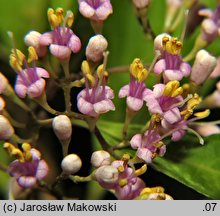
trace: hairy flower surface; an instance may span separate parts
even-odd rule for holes
[[[75,53],[79,52],[81,48],[81,43],[80,39],[76,36],[70,28],[72,25],[74,20],[74,16],[72,12],[71,11],[67,11],[65,18],[63,15],[63,8],[58,8],[55,12],[52,8],[48,9],[48,19],[50,23],[53,30],[51,32],[47,32],[41,35],[39,40],[39,44],[42,46],[49,46],[49,47],[51,54],[62,60],[65,59],[69,59],[72,52]]]
[[[12,177],[15,177],[18,183],[21,187],[27,188],[31,187],[35,185],[37,181],[44,179],[48,172],[48,168],[47,163],[43,160],[41,160],[41,155],[39,151],[33,148],[27,143],[23,143],[22,146],[22,151],[11,144],[10,143],[6,143],[5,142],[4,147],[9,153],[17,158],[16,160],[15,160],[9,165],[8,172]]]
[[[97,21],[102,21],[106,19],[113,11],[112,6],[110,0],[78,0],[79,6],[79,10],[82,15],[90,19]]]

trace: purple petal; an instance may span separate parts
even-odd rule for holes
[[[131,185],[128,184],[123,187],[118,186],[115,191],[117,199],[122,200],[129,200],[131,195]]]
[[[129,85],[127,85],[123,86],[119,91],[119,95],[118,93],[119,98],[123,98],[129,95],[130,88]]]
[[[53,55],[59,59],[68,59],[70,57],[71,53],[71,49],[69,47],[55,44],[51,44],[50,47],[50,51],[52,54]]]
[[[115,107],[111,100],[107,99],[103,100],[94,104],[94,109],[96,113],[100,114],[105,113],[111,110],[113,110],[114,112],[115,108]]]
[[[152,152],[146,148],[138,148],[137,152],[137,156],[141,159],[142,159],[147,163],[151,163],[152,161]]]
[[[143,100],[141,100],[141,99],[129,96],[127,98],[127,105],[130,109],[134,111],[138,111],[142,108],[143,104]]]
[[[186,133],[185,130],[177,130],[179,131],[175,131],[172,135],[172,139],[171,137],[172,141],[179,141],[184,135]]]
[[[42,34],[39,39],[39,44],[42,46],[46,46],[50,45],[53,41],[53,36],[51,32],[47,32],[47,33]]]
[[[154,68],[154,73],[159,74],[163,72],[166,68],[166,64],[164,59],[159,60],[155,65]]]
[[[48,168],[47,163],[43,160],[41,160],[41,162],[40,160],[37,168],[36,177],[38,180],[42,180],[47,174],[48,172]]]
[[[22,176],[17,179],[18,184],[22,187],[27,188],[34,186],[36,183],[36,178],[32,176]]]
[[[32,155],[32,159],[35,160],[40,160],[41,156],[41,154],[37,149],[33,148],[32,147],[30,151]]]
[[[68,47],[73,51],[71,52],[76,53],[80,51],[81,47],[81,42],[79,38],[80,37],[78,37],[74,34],[73,34],[70,39],[68,45]]]
[[[142,139],[142,135],[141,134],[138,134],[134,135],[130,141],[131,146],[133,149],[137,149],[141,147]]]
[[[171,124],[172,124],[180,120],[181,118],[180,112],[178,108],[174,108],[170,110],[169,110],[166,112],[165,112],[163,117],[167,120],[166,121],[170,123]]]
[[[35,82],[28,87],[27,89],[27,93],[30,97],[35,98],[40,97],[42,94],[44,92],[46,83],[44,79],[41,78]]]

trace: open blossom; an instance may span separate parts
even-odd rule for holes
[[[137,149],[136,155],[147,163],[151,163],[152,161],[157,155],[162,156],[165,154],[166,150],[166,146],[159,140],[161,140],[161,136],[159,134],[156,129],[151,128],[143,134],[138,134],[134,135],[130,141],[131,146],[133,149]]]
[[[73,23],[74,17],[73,13],[70,11],[67,12],[66,17],[63,16],[63,8],[58,8],[55,13],[54,10],[50,8],[48,11],[48,18],[50,23],[53,30],[51,32],[47,32],[41,35],[39,41],[39,45],[44,46],[49,46],[50,52],[59,59],[63,60],[65,59],[69,59],[72,52],[75,53],[79,52],[81,48],[81,43],[80,39],[76,36],[70,28],[71,27]]]
[[[79,6],[79,10],[82,15],[90,19],[97,21],[104,21],[113,11],[112,6],[110,0],[78,0]]]
[[[114,98],[114,93],[112,89],[108,86],[106,85],[107,73],[106,71],[103,71],[103,65],[100,65],[97,70],[97,73],[95,77],[91,74],[87,61],[82,62],[82,71],[84,72],[86,87],[78,94],[77,99],[78,102],[77,105],[80,112],[89,116],[97,118],[100,114],[105,113],[111,110],[114,111],[115,107],[112,101],[110,100]],[[85,66],[88,69],[84,69]]]
[[[130,66],[130,71],[131,73],[130,78],[130,82],[129,84],[122,87],[119,92],[119,98],[127,97],[127,105],[129,109],[133,111],[137,111],[141,109],[143,105],[143,103],[146,97],[147,91],[144,81],[146,78],[148,74],[148,72],[144,67],[139,58],[136,59],[135,58],[133,62]]]
[[[27,95],[26,94],[33,98],[37,98],[41,96],[45,89],[46,81],[42,78],[49,78],[49,74],[45,69],[38,67],[36,67],[36,61],[38,57],[34,48],[33,47],[29,47],[28,52],[29,50],[29,56],[28,60],[27,60],[22,52],[18,50],[13,50],[11,55],[10,56],[10,63],[13,68],[17,73],[17,77],[15,85],[15,91],[19,97],[23,98]],[[32,65],[31,67],[27,64],[32,61]],[[23,66],[25,67],[23,70]]]
[[[203,9],[199,11],[199,15],[207,17],[206,18],[202,23],[202,36],[204,40],[210,43],[220,34],[220,5],[219,2],[215,10],[213,11],[210,9]]]
[[[12,161],[10,165],[9,164],[8,173],[13,177],[15,177],[19,185],[24,188],[28,188],[33,186],[37,183],[36,182],[41,180],[45,178],[48,172],[48,167],[46,162],[45,161],[41,159],[41,155],[39,151],[33,148],[27,143],[23,143],[22,146],[22,151],[18,148],[9,143],[4,143],[4,147],[9,153],[17,158],[16,160]]]
[[[110,182],[105,181],[105,184],[102,180],[104,177],[101,172],[97,171],[102,169],[107,166],[99,167],[96,172],[98,172],[99,173],[95,174],[97,180],[101,185],[103,187],[109,189],[113,189],[115,193],[115,195],[118,199],[127,200],[133,199],[139,196],[141,190],[145,187],[145,183],[138,176],[142,174],[146,171],[146,165],[143,165],[140,169],[136,170],[128,166],[127,161],[123,160],[115,160],[117,161],[113,161],[111,165],[107,165],[112,168],[110,169],[109,167],[109,173],[112,170],[115,170],[114,181],[108,181]]]
[[[155,64],[154,68],[154,72],[155,74],[159,74],[163,73],[163,77],[165,82],[167,82],[171,80],[175,80],[180,81],[184,77],[186,77],[190,75],[191,71],[191,66],[187,63],[183,61],[181,56],[180,54],[182,46],[182,43],[175,38],[171,38],[165,35],[162,39],[161,43],[163,48],[162,58]]]

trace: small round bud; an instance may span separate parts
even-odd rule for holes
[[[54,131],[56,135],[60,141],[64,141],[70,139],[72,132],[72,125],[70,119],[65,115],[58,115],[60,116],[56,116],[53,120],[52,126]]]
[[[11,138],[14,133],[14,129],[11,125],[7,118],[2,115],[0,115],[0,140],[9,140]]]
[[[217,61],[215,57],[211,55],[205,50],[200,50],[197,54],[192,69],[191,76],[191,80],[197,85],[203,84],[210,75],[214,69],[217,63]]]
[[[109,153],[103,150],[99,150],[101,151],[96,151],[92,154],[91,161],[92,165],[97,168],[101,166],[108,165],[110,165],[111,161],[111,157]]]
[[[149,3],[150,5],[150,0],[132,0],[134,5],[135,5],[135,7],[140,9],[143,8],[148,7]]]
[[[110,165],[104,165],[106,166],[102,166],[97,169],[94,175],[94,176],[96,179],[103,187],[108,188],[108,186],[117,182],[119,177],[118,169]]]
[[[4,93],[7,87],[8,83],[8,81],[6,77],[0,72],[0,94]]]
[[[67,174],[73,174],[79,171],[82,166],[82,162],[78,155],[74,154],[70,154],[63,158],[63,159],[61,163],[62,170]]]
[[[96,63],[100,61],[103,57],[103,52],[106,51],[108,44],[107,40],[101,35],[99,34],[90,38],[89,42],[86,48],[86,56],[88,61],[91,61]]]

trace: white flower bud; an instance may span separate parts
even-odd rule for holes
[[[168,37],[170,40],[171,36],[170,35],[166,33],[162,33],[162,34],[157,35],[155,39],[154,40],[154,51],[160,53],[160,55],[163,50],[163,46],[162,41],[164,36]]]
[[[97,168],[101,166],[108,165],[110,165],[111,161],[111,157],[109,153],[103,150],[98,150],[100,151],[96,151],[92,154],[91,158],[91,162],[93,166]]]
[[[6,77],[0,72],[0,94],[4,93],[7,87],[8,83],[8,81]]]
[[[214,69],[217,63],[217,61],[215,57],[210,55],[207,51],[203,50],[201,50],[197,53],[195,61],[192,68],[191,76],[191,80],[197,85],[199,85],[206,81],[206,80],[212,72]]]
[[[14,133],[14,129],[11,125],[7,118],[2,115],[0,115],[0,140],[9,140],[11,138]]]
[[[62,170],[67,174],[73,174],[79,171],[82,166],[82,162],[78,155],[74,154],[70,154],[63,158],[63,159],[61,163]]]
[[[72,130],[72,125],[70,119],[65,115],[58,115],[60,116],[56,116],[53,120],[52,125],[54,131],[56,135],[60,141],[65,141],[71,138]]]
[[[108,184],[115,183],[118,179],[119,174],[117,168],[114,167],[110,165],[104,165],[106,166],[102,166],[97,169],[94,175],[94,176],[98,182],[104,184]]]
[[[86,56],[88,61],[91,61],[96,63],[100,61],[103,57],[103,52],[106,51],[108,44],[107,40],[100,34],[99,34],[90,38],[89,42],[86,48]]]
[[[132,0],[134,5],[135,5],[135,7],[139,8],[143,8],[148,7],[149,3],[150,5],[150,0]]]

